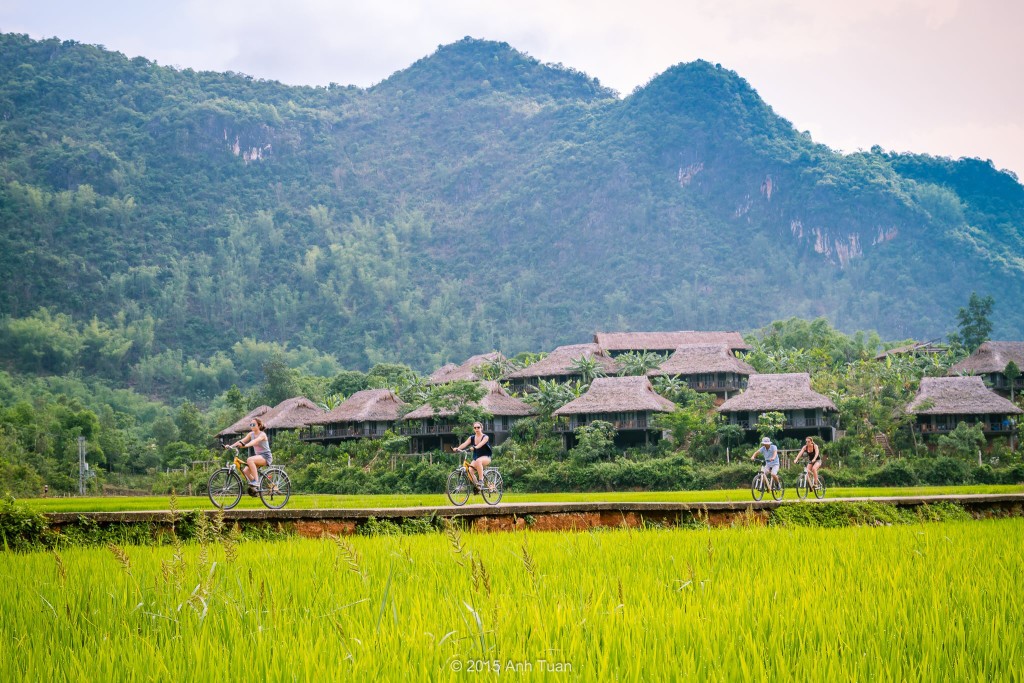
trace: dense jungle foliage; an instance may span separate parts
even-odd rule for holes
[[[623,99],[574,69],[540,63],[505,44],[468,39],[447,46],[373,87],[295,87],[238,74],[180,71],[92,46],[6,34],[0,42],[0,314],[23,318],[44,308],[136,335],[164,364],[198,362],[245,339],[318,349],[363,372],[379,361],[404,362],[422,372],[488,347],[510,354],[586,340],[593,331],[616,329],[750,329],[792,315],[829,318],[840,330],[875,329],[888,338],[935,338],[953,326],[951,306],[973,290],[1015,299],[1022,294],[1024,186],[984,161],[886,153],[880,149],[844,155],[817,144],[776,114],[740,76],[720,66],[702,62],[675,65]],[[1016,338],[1024,328],[1023,311],[1008,306],[995,321],[997,337]]]

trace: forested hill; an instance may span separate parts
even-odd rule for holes
[[[841,156],[779,118],[735,72],[704,62],[676,65],[623,99],[580,71],[540,63],[505,44],[467,39],[445,47],[369,89],[291,87],[242,75],[177,70],[81,44],[3,34],[0,38],[0,316],[25,317],[40,308],[145,332],[152,352],[170,348],[203,359],[243,338],[280,341],[333,353],[348,367],[364,369],[378,360],[401,360],[422,370],[495,347],[511,353],[585,340],[596,329],[748,329],[788,315],[827,316],[841,329],[874,328],[890,338],[934,338],[954,328],[953,315],[972,290],[996,295],[995,336],[1022,338],[1024,187],[986,162],[868,152]]]

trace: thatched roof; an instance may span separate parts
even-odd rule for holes
[[[307,425],[309,421],[322,415],[324,411],[307,398],[299,396],[285,400],[261,417],[267,430],[297,429]]]
[[[487,391],[478,405],[486,411],[495,416],[523,416],[535,414],[534,409],[529,405],[509,395],[501,385],[493,381],[485,381],[481,383]],[[436,417],[446,417],[454,414],[454,410],[442,410],[435,413],[430,403],[421,406],[406,415],[403,420],[411,420],[428,419]]]
[[[482,379],[472,371],[478,366],[504,358],[501,353],[497,351],[473,356],[459,365],[452,363],[447,364],[436,370],[427,378],[426,383],[431,385],[457,381],[473,381]]]
[[[648,372],[649,376],[665,375],[669,376],[680,375],[692,375],[706,373],[729,372],[741,375],[748,375],[755,374],[756,370],[746,362],[736,357],[726,344],[709,345],[705,344],[690,344],[679,346],[673,354],[659,367]]]
[[[996,373],[1002,373],[1011,360],[1024,372],[1024,342],[986,341],[970,356],[951,367],[948,376]]]
[[[619,412],[642,412],[646,411],[663,412],[672,412],[677,408],[674,403],[656,393],[647,377],[607,377],[594,379],[589,388],[584,394],[556,410],[553,414],[557,416],[576,414],[589,414]]]
[[[249,430],[249,423],[253,418],[257,417],[261,418],[272,409],[266,405],[261,405],[248,413],[237,421],[217,434],[217,437],[230,436],[244,433]]]
[[[747,390],[724,402],[717,410],[722,413],[748,411],[764,412],[819,408],[836,411],[836,406],[829,398],[812,390],[809,373],[785,373],[781,374],[754,374],[749,377]]]
[[[395,421],[399,419],[401,408],[406,405],[394,392],[388,389],[370,389],[357,392],[330,411],[309,420],[307,424],[324,424],[348,422]]]
[[[1020,414],[1024,411],[986,387],[981,377],[975,376],[956,376],[958,377],[922,378],[920,387],[915,397],[907,407],[905,412],[919,415]],[[932,406],[922,409],[918,408],[927,402]]]
[[[947,349],[945,346],[928,342],[918,342],[901,346],[886,350],[874,356],[876,360],[884,360],[887,356],[908,355],[923,355],[944,353]]]
[[[542,359],[524,368],[508,374],[507,379],[517,379],[539,377],[558,376],[578,374],[573,366],[573,362],[582,357],[594,360],[608,375],[618,372],[618,364],[610,357],[596,344],[591,343],[562,346],[558,347]]]
[[[725,344],[732,350],[746,350],[750,348],[739,332],[709,331],[676,331],[672,332],[599,332],[594,334],[594,342],[603,349],[610,352],[621,352],[651,350],[664,350],[675,349],[682,345],[693,344]]]

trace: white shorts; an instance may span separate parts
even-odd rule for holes
[[[778,473],[781,464],[777,461],[772,465],[766,464],[763,468],[765,472],[769,474],[774,475]]]

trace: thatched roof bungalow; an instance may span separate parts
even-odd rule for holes
[[[459,365],[449,363],[436,370],[427,378],[426,383],[431,385],[442,384],[457,381],[475,381],[483,379],[475,373],[476,367],[505,358],[500,352],[495,351],[489,353],[474,355]]]
[[[283,401],[261,417],[268,433],[272,435],[281,431],[299,429],[307,425],[310,420],[322,415],[324,411],[317,405],[305,397],[299,396]]]
[[[784,373],[780,374],[753,374],[749,376],[747,389],[723,403],[717,410],[728,418],[730,424],[736,424],[748,432],[755,432],[758,418],[763,412],[782,412],[786,419],[782,436],[800,437],[815,434],[823,438],[834,438],[834,418],[837,408],[829,398],[811,389],[809,373]]]
[[[980,376],[956,376],[958,377],[923,378],[916,396],[907,407],[905,412],[918,416],[917,427],[922,433],[932,433],[953,430],[961,421],[970,424],[980,423],[987,434],[1009,434],[1015,430],[1015,416],[1024,413],[1020,408],[988,388]]]
[[[541,380],[564,382],[580,378],[580,374],[573,364],[580,358],[590,359],[599,365],[604,374],[609,375],[618,373],[618,364],[595,343],[560,346],[542,359],[526,367],[508,374],[506,378],[515,391],[524,391],[537,386]]]
[[[553,416],[565,419],[559,424],[568,448],[572,446],[574,439],[573,433],[577,428],[598,420],[613,423],[618,433],[617,441],[622,445],[649,443],[651,436],[650,418],[655,413],[673,412],[677,407],[674,403],[656,393],[647,377],[607,377],[594,379],[589,388],[584,394],[554,411]]]
[[[978,375],[996,391],[1005,394],[1011,391],[1010,383],[1004,372],[1009,362],[1014,362],[1023,374],[1024,370],[1024,342],[986,341],[972,354],[967,358],[952,366],[948,372],[948,376],[969,375]],[[1024,374],[1013,382],[1013,392],[1024,390]]]
[[[709,331],[675,331],[673,332],[599,332],[594,334],[594,343],[613,356],[628,352],[646,351],[665,354],[671,353],[680,346],[691,344],[725,344],[731,350],[746,350],[750,348],[739,332]]]
[[[748,377],[757,372],[752,366],[735,356],[727,344],[688,344],[679,346],[661,366],[648,372],[648,376],[662,376],[679,377],[687,382],[688,387],[697,391],[712,393],[726,399],[733,393],[744,389],[747,385]]]
[[[381,436],[389,429],[393,429],[401,416],[401,412],[407,405],[391,389],[370,389],[357,392],[330,411],[309,420],[309,428],[303,436],[303,440],[325,443],[347,439],[370,438]]]
[[[436,411],[428,402],[405,415],[401,422],[400,433],[411,436],[413,452],[423,452],[455,443],[454,432],[456,425],[450,419],[456,412],[451,409],[443,409]],[[484,432],[490,435],[492,445],[497,445],[506,439],[512,425],[519,419],[536,413],[533,407],[509,395],[501,385],[494,381],[481,382],[486,392],[477,405],[493,417],[484,422]]]
[[[262,419],[265,414],[271,411],[271,407],[266,405],[261,405],[251,411],[231,425],[217,433],[217,437],[223,441],[234,441],[239,435],[249,432],[249,424],[252,419],[258,417]]]

